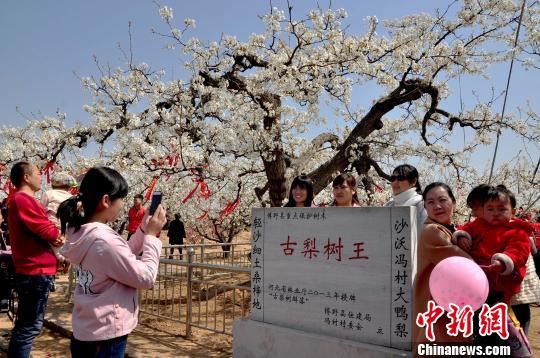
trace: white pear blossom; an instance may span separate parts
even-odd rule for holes
[[[168,80],[165,71],[154,71],[147,63],[127,63],[125,68],[99,69],[102,75],[81,77],[81,85],[90,94],[89,103],[82,107],[92,120],[70,127],[65,124],[66,115],[61,113],[32,120],[22,127],[4,127],[0,129],[0,162],[9,165],[23,158],[44,163],[54,160],[75,173],[97,164],[117,167],[128,179],[131,194],[146,194],[154,176],[170,212],[180,212],[188,225],[201,235],[219,241],[230,241],[233,235],[248,226],[251,207],[263,205],[282,205],[288,194],[288,183],[301,172],[311,175],[315,182],[318,203],[331,203],[330,181],[339,171],[351,170],[358,174],[362,204],[379,205],[389,198],[390,188],[387,177],[395,165],[411,161],[418,166],[423,184],[433,180],[445,180],[459,191],[459,213],[466,214],[462,198],[473,185],[486,180],[486,170],[476,169],[471,160],[478,149],[492,142],[498,130],[520,136],[532,148],[538,149],[539,117],[530,106],[519,113],[508,111],[502,119],[495,105],[497,98],[476,96],[475,88],[467,88],[468,99],[459,113],[452,113],[457,81],[462,77],[476,78],[478,87],[484,86],[493,66],[509,60],[512,54],[531,71],[538,71],[539,9],[526,9],[523,20],[523,32],[518,48],[512,53],[513,31],[519,8],[514,1],[469,0],[438,17],[423,13],[390,20],[367,17],[364,32],[349,34],[345,10],[315,9],[300,17],[289,19],[282,10],[275,8],[261,18],[267,28],[243,41],[234,36],[217,33],[214,40],[207,42],[188,36],[196,21],[188,19],[175,28],[172,8],[164,6],[158,10],[170,32],[164,43],[189,73],[187,78]],[[493,183],[504,182],[515,190],[520,202],[526,205],[533,202],[539,179],[532,180],[534,164],[521,155],[511,163],[501,163]],[[366,98],[369,105],[360,106],[359,97]]]

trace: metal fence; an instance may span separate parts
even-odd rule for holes
[[[250,310],[250,264],[248,256],[251,246],[244,244],[202,244],[200,245],[182,245],[182,254],[175,250],[171,257],[170,248],[177,248],[181,245],[170,245],[164,246],[155,285],[152,289],[140,291],[140,312],[184,325],[187,338],[191,335],[191,328],[195,327],[229,335],[232,335],[232,323],[234,319],[248,315]],[[219,250],[223,245],[228,245],[230,250],[226,251]]]
[[[230,244],[201,244],[179,245],[163,245],[161,256],[163,258],[178,259],[176,260],[187,261],[186,250],[190,248],[193,249],[193,263],[204,263],[227,267],[231,266],[238,267],[250,267],[249,254],[251,251],[251,244],[235,243]],[[180,253],[179,249],[181,250],[182,254]]]
[[[184,325],[187,338],[191,335],[191,328],[195,327],[229,335],[232,335],[232,323],[234,319],[248,315],[250,311],[250,267],[249,254],[251,250],[250,244],[234,244],[225,244],[168,245],[164,245],[161,254],[158,273],[154,287],[148,290],[141,290],[139,295],[140,313],[158,317],[162,320],[174,322]],[[71,299],[74,286],[76,282],[76,277],[71,270],[70,275],[67,299]],[[222,246],[228,246],[226,251],[221,250]],[[169,252],[171,248],[175,248],[174,253]],[[177,248],[182,248],[181,255]]]

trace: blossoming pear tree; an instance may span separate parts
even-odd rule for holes
[[[515,49],[513,43],[520,16],[520,1],[467,0],[455,2],[431,15],[424,13],[381,22],[373,16],[366,19],[367,29],[361,33],[348,33],[346,10],[315,8],[302,17],[296,17],[292,5],[283,11],[275,8],[261,18],[266,30],[241,42],[235,36],[223,35],[215,41],[205,42],[188,36],[195,20],[187,19],[177,28],[172,8],[164,6],[158,9],[166,27],[155,35],[165,40],[167,48],[182,55],[185,79],[165,80],[165,72],[132,60],[132,54],[127,54],[125,68],[108,68],[97,63],[99,76],[81,77],[82,85],[93,98],[85,108],[93,122],[67,126],[63,114],[31,120],[23,128],[1,128],[0,161],[7,165],[22,158],[61,163],[75,170],[100,163],[118,168],[128,177],[133,193],[147,194],[156,187],[164,191],[168,207],[181,212],[188,225],[201,235],[219,242],[228,242],[249,224],[250,208],[257,205],[281,206],[286,198],[290,178],[304,172],[313,179],[316,193],[328,200],[328,186],[337,172],[348,170],[356,171],[367,204],[382,204],[385,184],[394,165],[419,157],[424,179],[436,172],[445,175],[463,191],[482,177],[470,164],[470,156],[476,149],[491,143],[495,133],[515,133],[537,148],[539,135],[538,116],[507,112],[503,117],[491,107],[501,96],[496,90],[488,99],[478,95],[474,104],[456,110],[450,99],[460,78],[467,78],[480,89],[486,85],[483,79],[494,65],[509,61],[514,55],[520,65],[532,71],[539,69],[540,17],[537,2],[527,2],[521,20],[521,36]],[[520,178],[525,193],[538,190],[538,180]],[[368,108],[360,108],[354,100],[360,96],[368,96],[372,101]],[[453,145],[458,127],[468,135],[460,146]],[[98,148],[94,156],[88,156],[89,143]],[[334,112],[331,119],[321,113],[329,108]],[[469,88],[466,95],[472,98],[475,88]]]

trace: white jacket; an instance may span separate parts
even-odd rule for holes
[[[427,213],[424,207],[424,204],[422,196],[416,192],[416,188],[413,187],[395,196],[387,202],[384,206],[394,207],[405,206],[412,206],[416,207],[417,227],[417,236],[412,238],[411,239],[411,249],[412,259],[414,263],[412,271],[412,281],[414,286],[416,274],[417,250],[417,243],[423,229],[424,223],[427,218]]]
[[[521,284],[520,292],[513,296],[511,303],[511,305],[524,304],[536,303],[540,303],[540,279],[536,273],[534,261],[530,254],[526,266],[526,274]]]

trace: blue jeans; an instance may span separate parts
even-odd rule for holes
[[[8,357],[13,358],[25,358],[29,357],[32,348],[33,340],[40,334],[43,323],[51,282],[51,276],[45,275],[29,275],[15,274],[15,289],[18,295],[18,301],[16,321],[12,332],[8,350]]]
[[[74,338],[71,339],[70,349],[73,358],[124,358],[128,335],[126,335],[103,341],[80,341]]]

